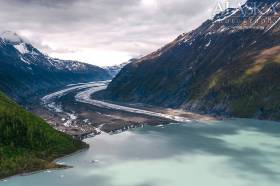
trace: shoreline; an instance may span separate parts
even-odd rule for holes
[[[33,171],[22,173],[20,173],[2,178],[0,178],[0,182],[5,182],[14,177],[21,176],[29,176],[35,174],[41,173],[47,171],[51,171],[62,170],[67,169],[74,168],[73,166],[63,165],[65,164],[60,164],[56,161],[58,161],[65,158],[73,156],[82,152],[87,151],[90,147],[87,143],[88,147],[78,150],[69,154],[64,155],[60,157],[58,157],[51,161],[50,163],[53,163],[59,167],[57,167],[46,169],[40,169]],[[274,122],[280,124],[279,121],[263,120],[255,118],[242,118],[228,117],[224,117],[216,120],[201,120],[204,121],[211,121],[216,122],[214,121],[232,120],[241,119],[248,120],[252,120],[270,122]],[[106,133],[112,135],[113,135],[117,134],[121,132],[124,132],[133,128],[132,126],[131,128],[125,129],[127,130],[118,129],[118,131],[113,132],[113,131]],[[165,124],[149,125],[155,127],[163,126],[167,126],[173,123],[171,122],[172,123]],[[84,139],[83,141],[86,139],[93,138],[98,135],[100,135],[101,134],[97,134],[97,135],[90,137]],[[146,126],[143,123],[141,126],[133,127],[135,128],[142,127]]]
[[[124,110],[104,107],[84,102],[79,102],[74,98],[80,90],[73,90],[53,101],[53,103],[60,105],[60,103],[62,112],[55,112],[55,110],[50,110],[40,105],[32,111],[43,118],[54,128],[75,137],[71,131],[82,129],[78,127],[86,124],[92,126],[83,133],[78,134],[85,137],[82,139],[87,139],[95,136],[87,135],[88,131],[87,130],[97,129],[109,134],[113,134],[125,131],[133,128],[142,127],[145,125],[155,126],[166,125],[173,123],[186,123],[194,121],[203,123],[212,121],[216,121],[236,119],[237,118],[222,116],[212,115],[190,112],[180,109],[165,108],[142,104],[123,103],[105,102],[105,104],[114,104],[121,107],[137,110],[147,111],[149,113],[155,113],[159,114],[155,116],[139,113],[135,113]],[[26,176],[49,170],[55,170],[71,168],[72,166],[62,165],[57,162],[58,160],[86,151],[90,146],[83,148],[69,154],[63,155],[54,159],[49,161],[54,167],[50,169],[40,169],[28,172],[21,173],[2,178],[1,177],[0,181],[5,181],[5,180],[15,176]],[[63,114],[73,113],[73,110],[76,117],[73,121],[77,127],[67,131],[68,127],[63,125]],[[181,122],[176,121],[176,118],[184,118],[189,121]],[[171,116],[170,118],[159,117],[160,115]],[[261,120],[256,118],[243,118],[246,119],[254,119]],[[94,135],[98,135],[101,133],[94,133]],[[88,123],[84,121],[88,119]]]
[[[0,182],[5,182],[14,177],[21,176],[27,176],[44,172],[50,170],[62,170],[66,169],[73,168],[73,166],[63,165],[64,164],[59,164],[55,161],[57,161],[64,158],[69,157],[82,152],[88,150],[90,148],[88,144],[87,143],[88,147],[83,148],[69,154],[67,154],[49,161],[50,165],[51,164],[58,167],[50,168],[40,169],[38,168],[37,170],[22,172],[24,173],[19,173],[12,175],[6,177],[0,178]]]

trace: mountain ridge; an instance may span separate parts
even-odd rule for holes
[[[98,80],[106,80],[111,78],[107,71],[99,67],[92,65],[75,61],[56,59],[42,53],[31,44],[23,39],[15,33],[6,31],[0,34],[0,89],[14,99],[20,102],[25,102],[27,97],[41,95],[49,91],[69,84],[93,81]]]

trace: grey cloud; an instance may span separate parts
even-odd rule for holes
[[[156,0],[158,5],[148,4],[155,0],[146,0],[147,6],[143,5],[143,0],[8,0],[0,0],[0,25],[1,29],[19,32],[26,32],[31,33],[29,39],[44,51],[51,52],[54,50],[59,53],[86,48],[121,51],[122,52],[129,52],[133,56],[146,54],[170,41],[183,32],[189,31],[199,25],[204,20],[211,16],[211,9],[214,9],[217,0],[198,1],[196,0]],[[53,49],[50,44],[57,44],[60,48]]]
[[[55,7],[59,7],[75,3],[77,1],[75,0],[9,0],[9,3],[16,5],[30,5],[34,6],[35,5],[40,6]],[[86,1],[88,0],[84,0]]]

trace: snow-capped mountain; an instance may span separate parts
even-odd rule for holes
[[[23,100],[28,96],[35,94],[40,94],[51,89],[57,88],[67,84],[85,82],[96,80],[101,80],[110,79],[110,76],[107,71],[99,67],[75,61],[63,60],[52,58],[36,49],[33,45],[15,33],[8,31],[0,33],[0,90],[5,92],[12,97],[19,100]]]
[[[135,58],[131,59],[127,62],[125,62],[119,65],[110,66],[104,67],[105,71],[106,69],[107,71],[111,76],[113,78],[120,72],[122,68],[123,68],[130,63],[131,63],[137,60],[138,59],[133,59]]]
[[[5,42],[17,45],[18,44],[23,43],[24,41],[20,36],[13,32],[9,31],[5,31],[1,33],[0,36],[4,42]]]
[[[12,47],[16,50],[12,51],[18,55],[13,57],[18,57],[21,61],[21,62],[25,63],[29,65],[33,64],[34,65],[42,65],[48,68],[54,68],[58,70],[63,70],[74,71],[85,70],[88,68],[93,67],[93,65],[91,65],[83,63],[77,61],[63,60],[52,58],[42,53],[28,42],[23,39],[15,33],[14,33],[10,31],[6,31],[0,34],[0,47],[4,48],[5,47]]]
[[[124,67],[118,75],[103,93],[98,95],[106,99],[117,101],[140,102],[162,106],[180,108],[199,112],[231,115],[239,117],[254,117],[270,119],[280,119],[280,94],[279,90],[280,84],[280,0],[249,0],[242,7],[236,8],[231,8],[219,13],[211,19],[207,20],[198,28],[190,32],[182,34],[172,42],[158,50]]]

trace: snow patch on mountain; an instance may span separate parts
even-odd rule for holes
[[[212,41],[210,38],[209,42],[205,45],[206,48],[209,47]]]
[[[86,69],[87,67],[87,65],[83,63],[75,61],[68,61],[57,59],[56,59],[49,57],[49,62],[56,68],[62,70],[76,71]]]
[[[27,48],[25,43],[21,43],[13,46],[18,50],[19,53],[24,54],[29,53],[29,50]]]
[[[27,64],[30,65],[31,63],[23,58],[24,57],[20,57],[21,61],[22,61]],[[30,70],[32,70],[31,68]]]

